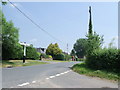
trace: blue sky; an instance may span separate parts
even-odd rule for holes
[[[35,46],[33,47],[45,47],[45,48],[51,43],[58,43],[60,48],[64,51],[67,51],[67,44],[68,42],[69,53],[72,48],[73,48],[73,44],[75,43],[77,39],[81,38],[85,38],[86,33],[87,35],[88,27],[89,15],[88,11],[88,7],[91,6],[92,6],[92,14],[93,30],[97,32],[98,34],[103,35],[104,35],[104,46],[108,46],[108,42],[109,44],[113,37],[114,38],[116,39],[114,45],[117,46],[118,32],[118,7],[117,2],[102,2],[104,3],[100,2],[14,2],[15,5],[19,8],[25,13],[45,30],[61,41],[61,42],[56,40],[52,38],[42,31],[37,27],[33,24],[26,18],[15,8],[9,4],[5,6],[3,6],[3,12],[8,21],[11,20],[12,20],[15,26],[15,27],[19,28],[19,36],[20,34],[19,40],[22,42],[26,42]]]

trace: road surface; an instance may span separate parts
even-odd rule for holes
[[[114,83],[109,81],[87,76],[78,74],[72,71],[70,68],[71,67],[75,64],[81,62],[51,62],[50,64],[46,64],[31,66],[20,67],[8,68],[3,68],[2,71],[2,87],[5,88],[118,88],[118,87],[117,83]]]

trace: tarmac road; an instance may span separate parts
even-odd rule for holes
[[[50,64],[46,64],[30,66],[21,67],[5,68],[2,69],[2,87],[5,88],[118,88],[118,84],[116,83],[111,82],[106,80],[103,80],[98,78],[90,77],[83,75],[78,74],[72,71],[70,68],[71,67],[75,64],[81,62],[50,62]]]

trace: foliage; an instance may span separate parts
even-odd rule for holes
[[[86,60],[82,58],[78,58],[75,60],[80,61],[84,61]]]
[[[53,58],[54,59],[58,58],[59,59],[58,57],[60,57],[62,53],[62,51],[59,47],[57,43],[53,44],[51,43],[47,48],[46,53],[47,55],[51,55]]]
[[[58,54],[54,56],[53,59],[54,60],[64,60],[65,58],[64,54]]]
[[[52,58],[52,56],[51,55],[47,55],[43,53],[41,53],[42,58]]]
[[[71,56],[75,56],[76,54],[74,49],[72,49],[70,54]]]
[[[101,48],[101,47],[103,43],[103,36],[99,36],[95,31],[93,35],[89,35],[85,36],[87,37],[87,47],[86,45],[87,51],[86,50],[87,53],[85,54],[89,55],[90,54],[95,50]]]
[[[33,59],[38,60],[40,57],[40,53],[38,52],[37,51],[33,46],[30,46],[26,48],[26,58],[31,59]]]
[[[87,39],[81,39],[83,38],[79,39],[78,39],[74,45],[73,49],[74,48],[73,50],[75,51],[72,51],[72,52],[74,56],[74,52],[76,54],[78,58],[83,58],[86,54],[87,46],[86,48],[87,44]]]
[[[8,2],[2,1],[2,5],[6,5],[7,3]]]
[[[91,5],[89,8],[90,17],[89,22],[89,28],[88,33],[86,37],[87,37],[87,48],[86,46],[87,50],[87,55],[88,57],[90,53],[91,55],[91,51],[92,53],[95,49],[99,49],[103,42],[103,36],[99,36],[95,31],[93,34],[92,21],[91,9]]]
[[[120,79],[118,75],[118,73],[110,72],[102,70],[95,70],[88,68],[86,64],[84,63],[79,63],[81,64],[77,64],[72,67],[73,71],[80,73],[78,74],[83,74],[89,76],[96,77],[103,78],[111,80],[113,80],[118,81],[116,80]]]
[[[104,49],[106,48],[102,49],[99,49],[95,50],[90,54],[89,55],[87,58],[86,63],[87,64],[89,68],[103,70],[107,70],[117,72],[119,72],[118,68],[120,68],[120,66],[118,65],[120,62],[120,49],[119,51],[116,49],[112,48]]]
[[[11,59],[20,58],[21,54],[22,56],[23,51],[22,50],[22,46],[18,44],[19,38],[18,40],[19,37],[18,28],[14,27],[14,23],[13,25],[12,21],[7,22],[3,14],[2,21],[2,58],[5,60]]]
[[[64,54],[65,61],[66,60],[70,60],[71,58],[71,56],[67,54]]]

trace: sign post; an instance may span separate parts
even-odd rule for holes
[[[23,63],[25,63],[26,55],[26,47],[31,45],[25,43],[27,42],[24,42],[24,43],[20,43],[22,46],[23,44],[24,52],[23,59]]]

